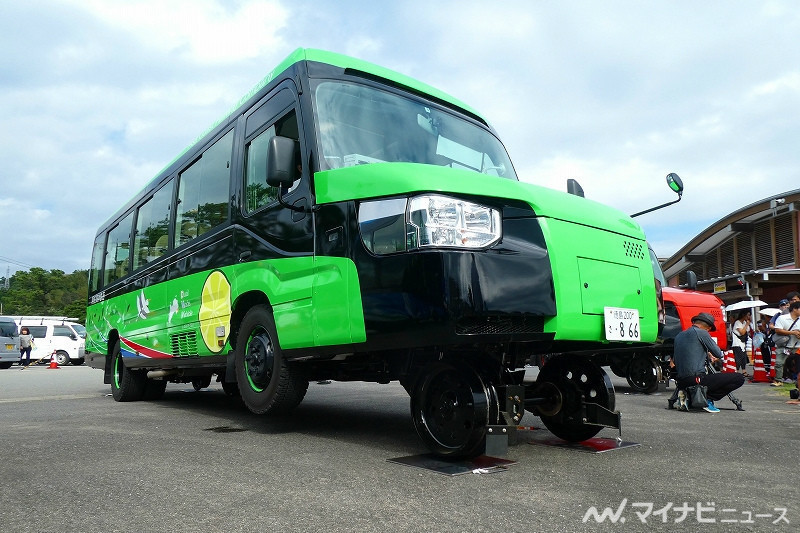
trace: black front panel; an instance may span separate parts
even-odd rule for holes
[[[374,256],[362,244],[356,221],[354,202],[323,206],[317,215],[318,244],[316,253],[342,256],[350,254],[358,271],[367,335],[367,347],[374,349],[481,342],[542,341],[543,320],[556,313],[552,273],[542,233],[535,216],[504,217],[503,240],[487,250],[469,251],[436,249]]]

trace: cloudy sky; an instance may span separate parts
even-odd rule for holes
[[[659,256],[667,256],[722,216],[754,201],[800,187],[800,11],[793,1],[585,1],[471,1],[253,0],[0,0],[0,275],[33,266],[70,272],[87,268],[95,229],[296,47],[314,47],[351,55],[397,70],[435,86],[472,105],[489,119],[503,140],[522,179],[565,191],[567,178],[579,179],[587,196],[631,213],[675,199],[664,179],[669,172],[679,173],[686,187],[682,202],[638,218]]]

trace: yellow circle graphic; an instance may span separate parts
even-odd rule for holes
[[[224,274],[220,271],[214,271],[207,277],[202,290],[200,308],[198,314],[201,335],[208,349],[215,353],[222,351],[228,336],[231,311],[230,296],[230,285]]]

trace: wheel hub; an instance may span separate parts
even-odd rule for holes
[[[274,350],[270,339],[266,332],[259,332],[250,337],[244,358],[246,374],[251,387],[257,391],[261,391],[268,385],[271,378],[274,362]]]

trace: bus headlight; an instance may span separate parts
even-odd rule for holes
[[[474,249],[485,248],[500,240],[501,236],[501,216],[499,211],[489,207],[460,199],[441,195],[421,195],[409,199],[407,216],[408,224],[408,248],[437,247],[450,247]]]
[[[479,249],[488,247],[500,240],[502,236],[502,218],[499,210],[461,199],[440,195],[428,194],[407,198],[393,198],[361,202],[358,215],[359,226],[362,240],[367,249],[379,255],[429,248]]]

